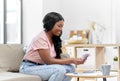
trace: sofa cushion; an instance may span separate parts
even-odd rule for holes
[[[0,44],[0,70],[4,71],[2,70],[7,71],[19,71],[19,69],[22,59],[24,55],[24,53],[22,45],[18,44]]]
[[[0,72],[0,81],[42,81],[40,77],[35,75],[29,75],[20,73],[6,72]]]

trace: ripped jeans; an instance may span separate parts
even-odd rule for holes
[[[69,64],[65,65],[56,64],[46,65],[47,64],[43,65],[37,65],[32,63],[26,62],[22,62],[22,63],[19,70],[21,73],[28,74],[37,75],[41,77],[42,79],[42,81],[47,81],[45,80],[50,81],[71,81],[71,77],[65,76],[65,73],[71,72],[75,72],[75,70],[74,66]]]

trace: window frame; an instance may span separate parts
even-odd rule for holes
[[[12,35],[14,35],[14,33],[9,31],[8,29],[7,31],[7,13],[8,15],[7,10],[7,0],[3,0],[3,11],[2,9],[3,13],[2,11],[3,15],[3,20],[2,18],[3,23],[1,22],[3,25],[4,26],[0,28],[4,30],[0,30],[3,31],[2,35],[4,36],[0,36],[3,38],[0,38],[1,39],[0,43],[5,44],[13,44],[17,43],[18,44],[22,44],[23,43],[23,39],[21,38],[23,38],[22,29],[22,0],[16,0],[20,2],[17,3],[20,4],[16,6],[20,6],[17,8],[19,8],[18,12],[19,12],[19,16],[16,16],[16,18],[19,17],[18,20],[19,18],[18,22],[14,23],[17,24],[19,24],[14,27],[18,26],[17,27],[20,29],[16,30],[16,33],[18,30],[18,37],[19,37],[17,41],[14,41],[14,39],[11,40],[14,42],[8,42],[8,39],[9,35],[8,30],[11,34]],[[16,12],[17,13],[17,9]],[[13,29],[13,31],[14,31],[14,30]],[[7,36],[7,34],[8,34],[8,35]],[[15,36],[13,36],[13,37],[14,37]],[[18,15],[18,14],[17,14],[17,15]]]

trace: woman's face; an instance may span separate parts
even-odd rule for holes
[[[64,24],[64,22],[65,21],[61,20],[57,22],[56,22],[52,30],[51,31],[53,35],[58,36],[62,33],[62,29]]]

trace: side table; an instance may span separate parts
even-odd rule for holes
[[[99,72],[94,72],[96,73],[67,73],[64,75],[74,78],[72,77],[81,78],[103,78],[103,81],[107,81],[107,78],[118,77],[118,75],[116,74],[110,74],[109,76],[105,76],[103,75]],[[77,79],[77,81],[78,81],[78,80]]]

